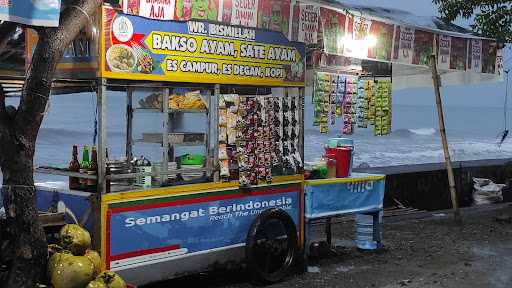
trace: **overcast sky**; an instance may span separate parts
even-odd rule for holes
[[[460,87],[446,87],[442,90],[445,105],[477,106],[481,105],[497,107],[503,106],[506,85],[504,81],[501,83]],[[437,7],[433,4],[431,0],[349,0],[341,2],[350,2],[362,5],[379,6],[404,10],[420,16],[438,16]],[[401,104],[417,104],[434,105],[433,89],[412,89],[405,91],[397,91],[394,94],[394,103]],[[506,69],[512,68],[512,54],[509,46],[506,50],[504,56]],[[456,24],[467,27],[470,23],[465,20],[458,20]],[[509,97],[512,96],[512,82],[510,90]]]

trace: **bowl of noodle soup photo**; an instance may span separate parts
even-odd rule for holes
[[[113,72],[130,72],[134,70],[136,66],[137,62],[136,55],[131,47],[123,44],[115,44],[108,49],[106,55],[107,64]]]

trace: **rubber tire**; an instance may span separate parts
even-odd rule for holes
[[[294,222],[287,212],[281,209],[273,208],[264,211],[255,219],[250,228],[246,240],[246,244],[245,248],[246,260],[247,265],[252,277],[253,281],[259,284],[270,284],[279,282],[289,275],[293,270],[295,261],[298,255],[298,241],[297,230]],[[281,222],[287,235],[288,242],[289,252],[286,260],[282,267],[277,272],[269,273],[262,271],[258,266],[255,258],[256,240],[256,235],[260,227],[270,220],[277,220]]]

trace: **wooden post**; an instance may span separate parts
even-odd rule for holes
[[[454,217],[456,222],[460,222],[460,212],[458,206],[458,202],[452,165],[446,134],[444,117],[440,88],[441,85],[440,80],[440,76],[437,69],[437,49],[434,48],[434,52],[431,56],[430,60],[431,64],[432,75],[436,99],[436,104],[439,123],[439,127],[444,153],[445,161],[448,177],[449,186],[449,190],[451,195],[452,207],[454,211]],[[434,41],[434,47],[438,47],[436,41]]]

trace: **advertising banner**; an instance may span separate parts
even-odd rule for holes
[[[322,34],[324,47],[324,51],[329,54],[334,54],[343,55],[343,39],[345,36],[346,19],[346,15],[336,11],[321,7],[320,10],[320,16],[322,28]]]
[[[282,32],[284,35],[288,36],[289,32],[290,18],[291,0],[259,0],[258,18],[258,22],[257,27],[263,29],[268,29],[274,31]]]
[[[307,44],[317,44],[318,40],[317,37],[318,31],[318,27],[320,12],[320,7],[313,5],[308,5],[300,4],[299,8],[298,27],[297,40],[303,42]]]
[[[384,191],[385,180],[377,180],[357,181],[346,183],[340,183],[324,184],[315,186],[306,184],[305,189],[305,218],[317,218],[335,215],[353,213],[361,211],[375,210],[382,209],[383,205]]]
[[[482,73],[487,73],[494,74],[496,71],[497,48],[497,44],[495,41],[487,40],[482,40]]]
[[[139,16],[160,20],[170,20],[174,19],[175,0],[140,0],[139,5]]]
[[[91,34],[85,31],[81,31],[78,35],[65,50],[61,59],[56,68],[56,78],[89,79],[97,78],[98,66],[97,50],[92,43]],[[25,64],[25,70],[29,69],[38,40],[37,32],[28,28],[25,31],[25,47],[26,51]]]
[[[466,70],[468,51],[467,43],[467,39],[455,37],[452,37],[451,50],[450,69],[462,70]]]
[[[448,70],[450,69],[450,65],[451,43],[451,37],[446,35],[439,35],[438,48],[438,68],[444,70]]]
[[[55,27],[59,26],[59,21],[61,4],[61,0],[0,0],[0,20],[15,22],[28,25],[36,26]]]
[[[398,46],[394,49],[398,50],[396,61],[401,63],[408,64],[412,64],[415,35],[415,29],[410,27],[398,26],[396,36],[398,39]]]
[[[188,195],[162,197],[158,198],[150,197],[145,200],[109,204],[107,208],[106,232],[107,236],[107,249],[106,253],[107,269],[118,271],[130,267],[171,260],[177,257],[181,258],[201,254],[213,250],[243,246],[246,240],[247,234],[252,223],[262,211],[273,208],[280,208],[287,212],[295,222],[299,232],[300,202],[300,185],[292,184],[261,188],[252,192],[242,193],[238,190],[226,190]]]
[[[289,41],[282,33],[206,22],[190,21],[186,22],[156,21],[119,13],[113,9],[104,8],[104,27],[102,57],[102,75],[108,78],[200,83],[241,84],[276,86],[304,86],[305,48],[303,43]]]
[[[480,73],[482,72],[482,40],[478,39],[471,39],[469,43],[470,47],[469,52],[470,50],[470,61],[468,61],[469,66],[468,69],[473,72]]]
[[[232,0],[231,14],[231,25],[238,25],[250,27],[256,27],[257,24],[258,0]]]
[[[348,34],[343,39],[343,55],[349,57],[364,59],[368,57],[369,48],[376,44],[376,37],[370,37],[370,30],[372,25],[372,21],[365,18],[356,16],[349,19],[349,25]]]
[[[386,61],[390,61],[391,59],[393,41],[394,27],[393,25],[375,21],[374,20],[370,28],[370,34],[374,39],[375,43],[369,43],[374,44],[373,47],[370,47],[368,53],[368,58]],[[370,39],[372,41],[374,40]]]
[[[411,63],[417,65],[430,66],[430,57],[433,53],[434,41],[435,34],[428,32],[419,30],[415,30],[414,37],[413,62]]]

